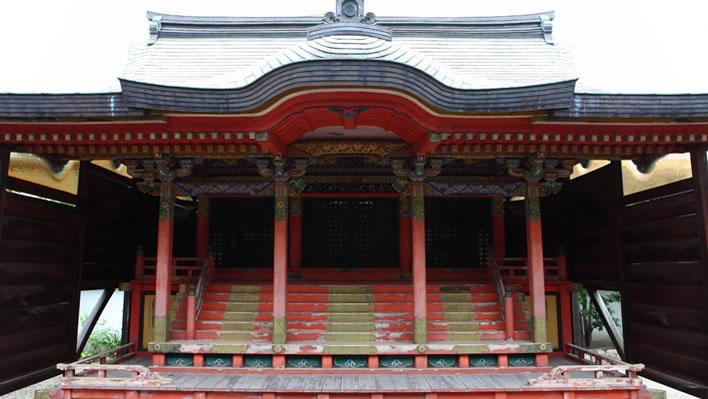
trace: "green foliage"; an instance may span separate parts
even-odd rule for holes
[[[584,288],[580,293],[579,297],[580,309],[580,313],[582,320],[585,347],[590,348],[592,343],[592,332],[595,330],[601,331],[604,329],[604,325],[597,310],[593,305],[588,292]],[[605,303],[609,305],[611,303],[618,302],[621,300],[621,296],[619,292],[613,292],[602,296]],[[619,325],[620,321],[617,317],[615,312],[612,308],[608,306],[608,310],[615,324]]]
[[[117,348],[122,345],[120,332],[108,326],[106,320],[101,320],[96,325],[86,344],[84,350],[81,355],[82,359]],[[83,325],[87,322],[88,316],[83,314],[80,319],[80,324]]]

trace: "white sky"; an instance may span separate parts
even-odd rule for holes
[[[554,39],[573,44],[581,80],[578,87],[585,91],[633,93],[708,93],[708,1],[704,0],[494,0],[366,0],[366,10],[380,15],[443,16],[510,15],[555,10]],[[0,92],[102,92],[120,90],[116,77],[120,76],[131,44],[145,42],[147,38],[146,10],[186,15],[272,16],[321,15],[334,9],[335,0],[147,0],[143,1],[71,0],[5,0],[0,3]]]

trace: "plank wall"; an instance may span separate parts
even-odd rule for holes
[[[0,247],[0,394],[56,373],[55,365],[70,358],[75,351],[76,341],[75,321],[78,316],[77,263],[79,259],[76,249],[80,242],[79,231],[77,197],[63,192],[52,190],[26,182],[9,180],[5,170],[2,175],[2,186]],[[30,197],[25,194],[35,195],[44,199]],[[52,202],[46,199],[63,202]]]

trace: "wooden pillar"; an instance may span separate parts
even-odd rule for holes
[[[286,302],[287,294],[287,275],[288,245],[288,183],[281,181],[275,181],[275,207],[274,230],[274,264],[273,268],[274,272],[273,283],[273,327],[272,340],[273,344],[285,344],[287,337]]]
[[[426,251],[425,222],[424,183],[418,182],[413,182],[411,186],[412,240],[412,264],[414,295],[414,342],[419,345],[427,344],[427,293],[426,270]]]
[[[704,147],[691,150],[691,162],[694,187],[696,198],[696,217],[697,221],[701,262],[703,266],[703,274],[704,296],[703,301],[705,310],[704,325],[704,330],[708,330],[708,161],[706,157],[706,152],[708,148]]]
[[[500,195],[497,195],[491,198],[492,236],[492,242],[494,258],[499,259],[506,257],[505,244],[505,220],[504,197]]]
[[[299,195],[294,195],[289,198],[289,255],[288,266],[290,271],[295,272],[301,272],[302,252],[302,197]]]
[[[208,257],[209,253],[209,198],[207,194],[198,195],[197,205],[198,204],[197,210],[196,231],[196,258],[204,258]]]
[[[541,188],[539,183],[534,181],[527,182],[526,209],[526,221],[528,264],[529,287],[531,303],[531,316],[532,338],[534,342],[543,343],[547,342],[545,286],[544,265],[542,231],[540,198]]]
[[[6,197],[6,191],[8,187],[9,183],[9,169],[10,157],[11,153],[8,148],[0,145],[0,240],[2,236],[2,228],[4,224],[3,220],[4,220]]]
[[[411,198],[409,195],[401,194],[399,204],[399,245],[400,251],[399,260],[401,273],[402,272],[406,273],[411,271],[411,258],[412,254],[411,241]]]
[[[173,249],[174,205],[175,198],[172,181],[167,180],[160,183],[160,197],[158,231],[155,304],[154,337],[155,342],[167,342],[169,339],[169,320],[171,296],[171,284]]]
[[[565,283],[560,286],[560,308],[561,330],[561,335],[560,350],[564,352],[566,343],[573,343],[572,313],[571,302],[571,284]]]

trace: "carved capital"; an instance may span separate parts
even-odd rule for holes
[[[525,159],[505,159],[500,161],[506,169],[507,173],[511,176],[522,178],[529,183],[542,183],[547,188],[546,192],[551,193],[558,192],[562,187],[562,183],[557,180],[569,178],[573,170],[573,166],[579,161],[573,160],[569,160],[547,159],[544,153],[539,153]]]
[[[177,178],[183,178],[191,175],[196,164],[200,163],[202,159],[175,159],[165,156],[149,159],[129,159],[121,161],[126,165],[128,174],[136,180],[136,185],[142,192],[151,193],[155,193],[158,181],[171,183]]]
[[[491,199],[492,203],[491,209],[493,217],[494,216],[503,216],[505,212],[504,203],[504,197],[500,195],[496,195]]]
[[[271,177],[276,182],[287,182],[292,178],[296,178],[301,177],[305,174],[309,161],[305,159],[297,159],[291,160],[283,157],[277,156],[271,159],[269,158],[259,158],[252,161],[257,167],[259,175],[266,177]]]
[[[427,159],[424,157],[419,157],[412,161],[404,159],[395,159],[391,161],[393,171],[396,176],[406,178],[412,182],[423,182],[426,178],[431,177],[438,176],[441,172],[444,161],[441,159]]]

